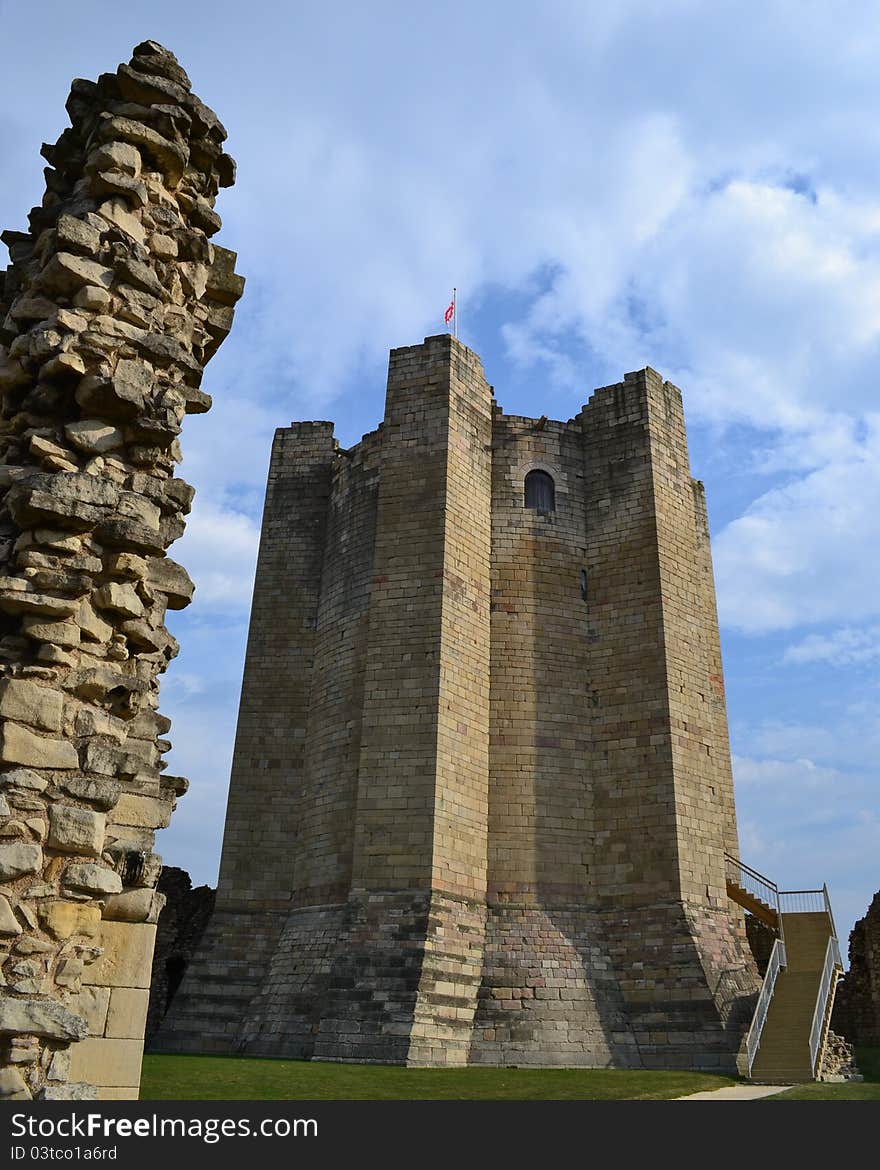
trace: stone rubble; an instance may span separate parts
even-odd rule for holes
[[[73,83],[67,105],[71,123],[54,145],[44,145],[46,194],[29,216],[29,231],[1,233],[13,261],[0,282],[0,879],[4,883],[0,904],[0,1098],[78,1099],[96,1095],[87,1078],[72,1079],[69,1047],[96,1033],[88,1018],[99,968],[122,970],[123,959],[109,963],[97,941],[102,924],[155,923],[163,899],[153,891],[162,864],[152,850],[155,829],[166,824],[187,781],[164,773],[170,721],[158,713],[158,677],[178,651],[164,615],[189,604],[194,586],[183,568],[165,555],[184,529],[194,490],[176,475],[184,415],[208,411],[212,400],[200,387],[204,367],[227,335],[245,281],[234,273],[235,254],[210,242],[221,225],[213,206],[219,189],[234,183],[235,163],[224,151],[225,129],[191,90],[188,77],[171,53],[148,40],[116,72]],[[107,1025],[108,1043],[133,1045],[138,1036]]]

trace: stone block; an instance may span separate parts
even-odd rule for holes
[[[73,776],[68,779],[63,780],[60,785],[65,792],[79,799],[90,802],[105,812],[113,808],[119,799],[120,789],[119,783],[113,780],[82,776]],[[78,719],[77,724],[77,732],[81,733]]]
[[[108,898],[104,906],[103,917],[105,921],[144,922],[156,922],[162,905],[161,896],[156,894],[155,890],[149,888],[129,889]]]
[[[25,635],[33,640],[64,648],[72,648],[79,645],[81,636],[80,626],[74,621],[47,621],[37,615],[23,618],[22,629]]]
[[[9,1100],[30,1100],[32,1095],[21,1073],[15,1067],[0,1068],[0,1099]]]
[[[144,606],[131,585],[110,582],[96,591],[94,596],[95,604],[100,608],[127,618],[138,618],[144,614]]]
[[[79,767],[79,759],[75,746],[68,741],[47,738],[36,734],[20,724],[7,722],[0,728],[0,759],[4,762],[48,769],[67,770]]]
[[[121,892],[122,884],[120,877],[115,871],[94,863],[72,863],[67,866],[63,874],[62,883],[65,888],[72,891],[85,893],[100,897]]]
[[[114,823],[128,826],[157,829],[167,827],[169,823],[172,811],[170,802],[130,793],[125,793],[120,796],[114,812]]]
[[[139,1085],[143,1048],[143,1039],[109,1039],[102,1037],[88,1037],[74,1047],[71,1054],[71,1077],[98,1087],[130,1087]]]
[[[8,999],[0,1000],[0,1035],[32,1035],[57,1040],[73,1041],[82,1039],[87,1033],[86,1022],[58,1002],[50,999]]]
[[[101,911],[99,907],[76,902],[59,900],[41,903],[38,911],[39,917],[46,931],[59,941],[77,935],[93,938],[97,935],[101,919]]]
[[[149,989],[116,987],[111,990],[110,1001],[105,1033],[106,1037],[143,1040],[144,1031],[149,1001]]]
[[[156,928],[154,924],[139,924],[103,921],[99,933],[99,943],[104,949],[103,955],[87,968],[83,976],[84,985],[148,988],[150,983],[152,957]]]
[[[21,678],[7,678],[0,681],[0,717],[48,731],[60,731],[62,720],[62,694],[57,690]]]
[[[122,431],[100,420],[85,419],[65,425],[65,433],[69,441],[78,449],[88,454],[100,454],[115,450],[122,446],[124,441]]]
[[[105,814],[69,805],[53,804],[49,811],[49,835],[47,844],[51,847],[63,852],[99,857],[103,848],[106,826]]]
[[[8,843],[0,843],[0,881],[11,881],[23,875],[40,872],[43,864],[43,856],[42,849],[39,845],[28,842],[15,841]]]
[[[22,928],[16,917],[8,900],[4,895],[0,894],[0,937],[6,938],[19,936],[22,932]]]
[[[70,1007],[85,1020],[89,1036],[102,1036],[105,1030],[111,990],[109,987],[90,986],[83,986],[80,991],[70,998]]]

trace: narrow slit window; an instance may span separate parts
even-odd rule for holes
[[[532,470],[525,476],[525,507],[547,512],[555,511],[555,487],[553,477],[546,472],[541,470]]]

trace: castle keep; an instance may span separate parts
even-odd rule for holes
[[[448,334],[391,352],[384,422],[349,451],[338,447],[331,422],[298,422],[275,433],[235,749],[216,911],[158,1039],[159,1049],[421,1064],[732,1067],[758,983],[738,908],[727,897],[724,852],[738,852],[713,580],[703,490],[690,474],[680,392],[649,368],[596,391],[576,418],[563,422],[504,415],[474,353]]]

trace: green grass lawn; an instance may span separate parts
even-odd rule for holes
[[[737,1083],[733,1077],[704,1073],[635,1070],[490,1068],[442,1069],[410,1069],[393,1066],[340,1064],[252,1058],[145,1055],[140,1100],[664,1100]],[[880,1048],[860,1048],[856,1057],[865,1081],[836,1084],[812,1083],[761,1100],[880,1100]]]
[[[249,1058],[145,1055],[143,1065],[141,1100],[635,1100],[663,1100],[736,1083],[734,1078],[714,1074],[671,1071],[474,1068],[456,1069],[419,1069],[374,1065],[359,1065]]]
[[[814,1083],[803,1085],[783,1093],[763,1099],[767,1101],[809,1100],[880,1100],[880,1048],[856,1048],[857,1065],[865,1080],[861,1082],[827,1083]]]

